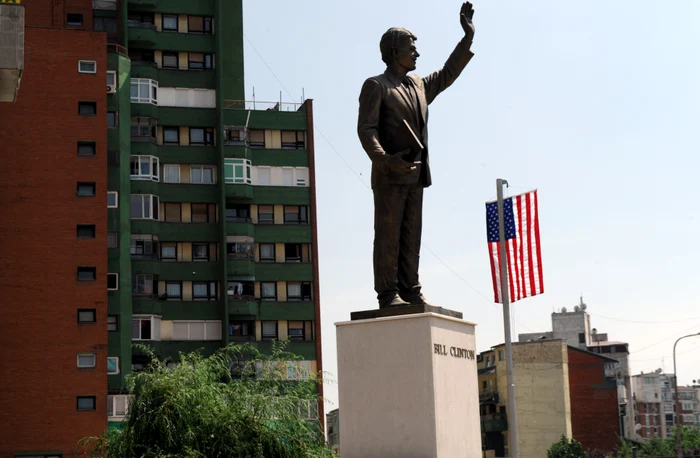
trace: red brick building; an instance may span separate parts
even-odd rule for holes
[[[9,458],[24,454],[47,457],[73,456],[80,438],[102,434],[107,425],[107,256],[106,35],[92,30],[92,0],[25,0],[24,70],[16,103],[0,103],[0,160],[4,176],[0,184],[0,355],[0,458]]]
[[[615,363],[616,361],[607,357],[569,346],[568,351],[569,384],[570,394],[572,431],[573,437],[581,443],[585,449],[611,451],[619,445],[619,438],[622,434],[619,413],[617,386],[615,380],[605,377],[605,363]]]

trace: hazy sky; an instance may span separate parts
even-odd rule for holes
[[[662,367],[673,372],[672,348],[675,337],[700,331],[700,251],[694,237],[700,232],[700,207],[694,194],[700,162],[700,4],[696,0],[652,1],[476,0],[474,57],[458,81],[430,106],[430,141],[433,184],[425,193],[421,281],[429,301],[464,313],[464,318],[477,323],[477,350],[482,351],[503,341],[502,311],[493,303],[486,238],[484,202],[495,197],[495,178],[505,178],[511,183],[510,196],[538,187],[545,294],[514,304],[514,333],[551,330],[550,313],[564,306],[572,310],[582,292],[594,327],[612,340],[629,341],[633,374]],[[463,33],[459,23],[460,1],[374,0],[344,2],[324,0],[248,0],[244,2],[246,97],[269,100],[300,101],[302,94],[314,100],[324,370],[336,375],[335,322],[348,320],[350,311],[377,308],[372,275],[373,205],[369,182],[370,163],[356,136],[358,97],[364,79],[384,71],[377,43],[388,27],[405,26],[418,36],[418,74],[425,75],[441,67]],[[700,378],[700,339],[683,340],[677,348],[680,383]],[[337,388],[327,385],[328,410],[337,407]]]

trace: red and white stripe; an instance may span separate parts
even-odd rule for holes
[[[537,190],[513,197],[513,209],[516,232],[516,237],[506,241],[508,269],[508,280],[510,301],[514,302],[524,298],[544,293],[538,214]],[[495,302],[502,303],[502,299],[500,268],[500,243],[492,242],[489,246],[491,267]]]

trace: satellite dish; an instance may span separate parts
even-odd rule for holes
[[[575,306],[574,309],[575,312],[579,312],[581,310],[579,306]]]
[[[638,423],[636,424],[635,425],[635,431],[638,431],[642,429],[642,425]]]
[[[565,313],[567,312],[567,308],[566,307],[562,307],[561,312],[561,313]]]
[[[587,305],[585,303],[581,305],[581,310],[585,311],[587,309]]]

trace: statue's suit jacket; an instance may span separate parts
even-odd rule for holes
[[[420,180],[425,188],[431,185],[431,178],[428,151],[428,106],[437,96],[454,82],[474,55],[469,49],[471,42],[464,38],[458,44],[446,62],[443,68],[423,78],[412,74],[406,75],[412,88],[406,87],[399,78],[387,70],[383,74],[367,79],[363,85],[359,99],[358,134],[363,147],[373,162],[371,180],[372,188],[387,184],[414,184]],[[413,171],[405,175],[393,173],[386,165],[387,155],[392,155],[408,149],[414,153],[406,159],[413,161],[419,160],[423,163]],[[424,145],[424,150],[420,151],[410,133],[403,123],[405,119]],[[413,102],[417,94],[417,103]]]

